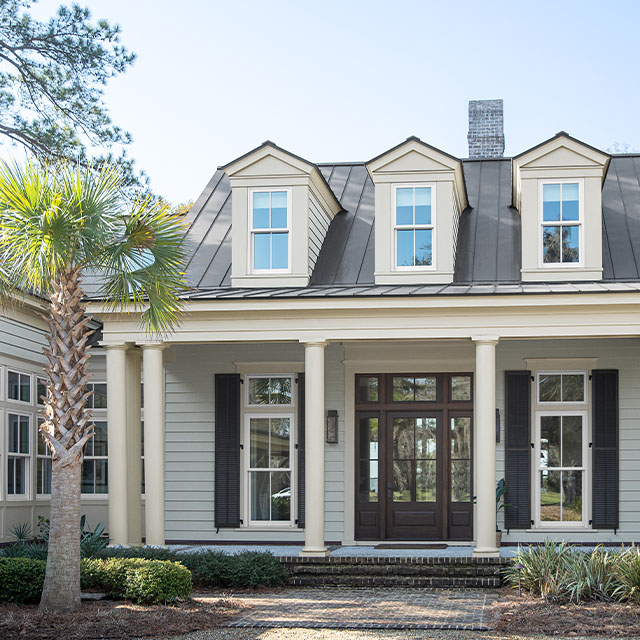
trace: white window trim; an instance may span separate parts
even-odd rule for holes
[[[289,374],[291,373],[283,374],[264,374],[250,374],[244,376],[244,382],[245,406],[247,409],[254,410],[265,411],[269,409],[277,409],[281,411],[295,407],[296,388],[295,386],[296,376]],[[273,378],[289,378],[291,381],[291,404],[271,404],[267,405],[261,404],[250,404],[249,399],[249,385],[250,379],[260,378],[264,379]]]
[[[12,403],[16,405],[20,405],[24,407],[34,405],[33,374],[19,369],[11,368],[7,367],[6,370],[6,402]],[[15,373],[24,376],[28,376],[29,378],[30,401],[26,402],[21,400],[10,398],[8,394],[9,385],[8,378],[10,373]]]
[[[245,509],[247,528],[280,529],[287,529],[296,528],[297,500],[297,468],[295,456],[296,424],[294,412],[281,411],[272,413],[264,412],[249,412],[245,413],[244,443]],[[255,418],[288,418],[290,422],[290,446],[289,451],[291,465],[287,468],[276,469],[268,468],[250,468],[250,420]],[[290,471],[291,485],[290,516],[289,521],[275,521],[251,520],[250,474],[254,471],[279,471]]]
[[[584,217],[584,178],[565,178],[563,179],[538,179],[538,232],[537,236],[538,248],[538,266],[542,269],[560,269],[567,270],[585,268],[585,233],[584,228],[585,224]],[[544,185],[551,184],[569,184],[576,183],[579,185],[579,220],[566,223],[561,221],[553,222],[545,222],[543,219],[543,191]],[[543,226],[579,226],[579,254],[580,260],[577,262],[567,262],[545,263],[543,260],[544,255],[543,248]]]
[[[37,489],[38,485],[38,460],[52,459],[52,451],[48,448],[46,449],[48,453],[43,455],[38,453],[38,449],[37,447],[40,436],[39,429],[40,423],[44,421],[44,418],[36,415],[35,436],[35,443],[36,445],[34,449],[35,457],[35,490],[36,500],[43,501],[51,499],[51,493],[38,493]]]
[[[273,187],[271,188],[254,188],[248,190],[248,227],[249,231],[248,246],[248,258],[247,273],[252,274],[292,274],[292,191],[291,187]],[[254,229],[253,224],[253,193],[273,193],[271,192],[283,191],[287,193],[287,228]],[[288,263],[287,269],[258,269],[254,268],[254,239],[256,234],[263,233],[271,233],[284,232],[287,231],[288,246],[287,257]]]
[[[35,384],[34,382],[35,390],[35,398],[34,398],[36,406],[43,407],[45,402],[41,402],[38,396],[38,381],[41,380],[45,383],[45,394],[46,392],[46,388],[48,381],[46,377],[40,376],[35,376]]]
[[[589,415],[587,411],[565,410],[559,409],[555,410],[544,410],[536,411],[535,420],[534,459],[534,469],[535,479],[534,486],[535,508],[535,530],[589,529],[589,506],[591,502],[590,479],[590,472],[588,461],[590,435],[589,422]],[[546,469],[539,466],[541,448],[540,444],[541,428],[541,420],[542,416],[581,416],[583,433],[582,452],[582,466],[572,468],[572,470],[582,470],[583,476],[582,521],[567,521],[563,522],[557,521],[549,522],[541,520],[541,511],[540,498],[541,494],[540,483],[540,472]],[[549,471],[563,469],[553,467]],[[564,404],[568,406],[569,402]]]
[[[9,486],[8,476],[3,479],[6,487],[6,497],[7,501],[22,501],[31,500],[32,471],[33,449],[33,439],[32,434],[33,418],[33,414],[18,410],[7,409],[5,415],[5,434],[4,443],[6,463],[4,473],[8,474],[8,457],[20,457],[26,459],[25,480],[25,493],[17,494],[10,494],[8,490]],[[28,438],[29,436],[29,453],[25,454],[13,453],[9,451],[9,415],[14,415],[22,417],[27,417],[29,421]]]
[[[588,371],[582,370],[537,370],[535,378],[535,400],[537,405],[565,407],[569,405],[587,405],[588,401]],[[583,401],[540,401],[540,377],[548,375],[583,375]]]
[[[107,470],[108,468],[108,451],[109,443],[108,434],[107,409],[92,409],[92,423],[103,422],[107,425],[107,456],[84,456],[82,461],[89,460],[107,460]],[[109,496],[109,486],[107,481],[107,493],[81,493],[81,499],[100,500],[107,500]],[[94,488],[95,486],[95,475],[94,477]],[[95,381],[95,383],[100,383],[99,381]]]
[[[438,183],[432,182],[425,183],[395,183],[391,185],[392,191],[391,232],[391,241],[392,271],[399,272],[428,272],[437,270],[436,240],[437,228],[436,220],[437,204],[436,187]],[[398,188],[425,188],[423,187],[431,188],[431,225],[397,225],[396,196]],[[397,230],[412,230],[431,229],[432,233],[431,239],[432,245],[432,264],[428,266],[397,266]]]

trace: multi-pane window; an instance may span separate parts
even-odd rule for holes
[[[580,210],[580,184],[576,182],[542,184],[542,263],[549,264],[579,263],[581,259],[580,234],[581,229]]]
[[[93,391],[93,394],[89,398],[87,402],[87,408],[96,409],[107,409],[107,387],[106,383],[90,383],[86,385],[88,391]]]
[[[437,401],[437,376],[420,377],[408,376],[394,376],[392,382],[392,396],[393,402]]]
[[[250,521],[291,521],[292,477],[292,418],[288,416],[250,416],[249,421],[249,463],[250,501]]]
[[[587,412],[572,407],[586,403],[586,374],[578,372],[540,372],[537,376],[537,401],[539,409],[536,416],[536,457],[538,522],[541,526],[556,525],[583,526],[587,518],[585,510],[587,485],[586,481],[588,432]]]
[[[29,403],[31,402],[31,375],[10,370],[8,371],[7,390],[7,395],[8,399],[20,402]]]
[[[252,191],[251,196],[251,229],[252,267],[254,271],[283,271],[289,269],[289,191],[285,190],[275,191]]]
[[[51,493],[52,457],[52,453],[45,439],[42,435],[39,430],[44,420],[38,417],[38,431],[36,436],[37,442],[37,464],[36,491],[38,495],[47,495]]]
[[[450,497],[451,502],[469,502],[471,498],[471,466],[472,460],[471,437],[471,416],[457,416],[450,419],[450,458],[451,462]]]
[[[397,269],[424,267],[429,267],[433,265],[433,239],[434,227],[432,217],[432,187],[422,186],[395,187],[395,211],[394,224],[395,246],[395,265]]]
[[[379,418],[374,416],[360,418],[359,423],[359,456],[360,466],[359,489],[359,498],[360,502],[369,503],[377,503],[379,500],[379,459],[380,455],[379,444]]]
[[[40,377],[36,377],[36,404],[43,406],[44,404],[44,398],[46,398],[47,386],[47,379]]]
[[[250,376],[247,381],[248,393],[247,404],[250,406],[261,406],[265,405],[276,406],[284,406],[292,404],[292,383],[293,381],[291,376]]]
[[[31,420],[30,416],[12,413],[8,413],[7,418],[8,437],[7,462],[7,494],[14,496],[26,496],[29,491],[30,434]]]
[[[81,490],[83,494],[104,494],[108,493],[108,458],[107,425],[106,421],[95,421],[94,436],[89,440],[85,446],[84,460],[82,466],[82,473]]]
[[[247,473],[248,519],[249,523],[270,523],[291,524],[294,519],[294,415],[291,410],[294,403],[294,376],[280,375],[256,375],[246,377],[246,402],[245,461]]]

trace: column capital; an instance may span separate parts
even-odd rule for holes
[[[477,344],[488,344],[495,345],[499,343],[500,337],[499,335],[477,335],[475,336],[471,336],[472,341]]]
[[[127,351],[131,348],[129,343],[110,343],[100,342],[99,344],[103,349],[108,350],[118,351],[119,350],[123,351]]]
[[[170,346],[163,342],[157,341],[149,341],[151,342],[138,343],[138,346],[143,350],[163,350]]]
[[[308,340],[304,339],[300,339],[299,342],[305,347],[309,346],[310,347],[315,346],[324,348],[328,345],[329,341],[322,339],[312,339]]]

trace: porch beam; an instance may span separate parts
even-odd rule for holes
[[[476,490],[476,544],[473,552],[474,556],[495,556],[500,555],[496,546],[496,506],[495,501],[496,467],[495,418],[496,399],[496,346],[499,340],[498,336],[471,337],[475,345],[476,358],[474,403]]]
[[[128,545],[127,468],[127,439],[126,435],[127,413],[126,393],[127,389],[127,344],[106,346],[107,388],[108,396],[107,407],[108,451],[109,484],[108,489],[108,529],[110,543],[114,545]]]
[[[328,556],[328,551],[324,541],[325,478],[324,427],[325,349],[327,342],[320,340],[304,342],[305,354],[305,448],[307,452],[305,471],[305,544],[300,556]]]
[[[163,355],[164,344],[158,342],[141,344],[143,356],[144,404],[145,417],[144,424],[145,458],[145,533],[147,545],[165,546],[165,401]]]

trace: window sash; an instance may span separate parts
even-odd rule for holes
[[[7,400],[23,404],[32,404],[31,381],[31,374],[26,373],[11,369],[7,369]],[[22,393],[25,388],[27,391],[27,399],[22,399]],[[13,376],[17,376],[16,382],[11,383],[9,379]],[[17,397],[12,397],[12,392],[15,388],[17,392]],[[17,388],[15,385],[17,381]]]
[[[245,417],[244,444],[245,511],[246,515],[246,520],[249,526],[282,527],[289,527],[294,526],[297,506],[297,461],[295,444],[296,440],[296,424],[294,412],[277,411],[270,413],[264,411],[270,405],[257,405],[253,408],[261,407],[261,412],[246,410]],[[269,443],[268,448],[269,466],[255,467],[251,465],[251,421],[257,419],[271,419],[289,419],[289,464],[285,467],[271,467],[271,437],[269,428]],[[271,487],[273,473],[288,473],[290,486],[289,507],[289,520],[283,520],[253,520],[252,515],[253,498],[252,489],[252,482],[253,474],[260,473],[269,474],[269,487]],[[273,514],[273,504],[270,504],[269,509],[270,518]],[[294,394],[294,390],[292,385],[292,402]],[[270,377],[294,377],[292,376],[275,376]],[[262,376],[249,376],[253,377],[264,377]],[[291,405],[285,405],[288,409]]]
[[[557,180],[540,180],[538,193],[539,203],[539,236],[538,240],[539,256],[539,266],[543,268],[556,268],[560,266],[584,267],[584,229],[583,225],[584,219],[584,184],[582,179],[559,179]],[[562,197],[562,185],[573,185],[578,184],[578,220],[564,220],[562,218],[563,202],[570,202]],[[558,185],[561,193],[559,203],[559,220],[544,220],[544,190],[547,185]],[[560,242],[559,261],[545,262],[544,227],[555,227],[560,229]],[[578,228],[578,261],[564,261],[562,237],[562,228]]]
[[[393,201],[392,220],[393,236],[392,240],[393,244],[393,268],[397,271],[410,271],[431,270],[435,269],[435,213],[436,209],[435,184],[400,184],[393,186]],[[409,224],[402,224],[398,223],[397,202],[397,194],[399,189],[409,189],[413,189],[413,223]],[[413,265],[402,265],[398,264],[398,251],[399,231],[413,231]],[[430,223],[415,222],[415,188],[421,189],[425,188],[429,190],[430,210]],[[416,259],[419,253],[416,247],[416,231],[431,231],[430,242],[430,264],[416,264]]]
[[[587,528],[588,516],[588,506],[590,499],[588,456],[589,452],[588,444],[588,411],[557,410],[536,411],[535,420],[535,438],[534,447],[535,463],[533,467],[534,478],[535,522],[537,528]],[[568,417],[577,416],[581,417],[581,443],[582,465],[576,466],[562,465],[562,451],[563,443],[561,430],[561,447],[560,460],[561,466],[541,466],[541,434],[542,420],[544,416],[561,417]],[[541,507],[542,485],[542,475],[544,471],[557,473],[568,472],[577,472],[581,474],[582,503],[582,520],[542,520]],[[561,474],[561,513],[562,515],[564,507],[563,502],[564,491]]]
[[[295,380],[293,375],[279,374],[262,374],[260,375],[249,375],[245,376],[245,407],[254,409],[255,408],[263,410],[266,408],[290,408],[295,406],[295,389],[294,384]],[[275,378],[285,379],[289,379],[290,383],[291,402],[286,404],[271,403],[267,404],[258,404],[250,402],[250,389],[252,380],[260,380],[265,379],[270,380]],[[271,397],[271,392],[269,389],[269,400]]]
[[[291,269],[291,204],[292,192],[290,188],[275,188],[271,189],[249,189],[249,218],[250,244],[249,267],[250,273],[288,273]],[[255,214],[254,199],[256,194],[269,194],[269,219],[267,227],[255,227]],[[274,193],[286,193],[286,226],[272,226],[272,199]],[[256,236],[269,236],[269,267],[256,267]],[[286,267],[273,267],[274,259],[274,235],[286,235],[287,250],[286,255]]]
[[[536,383],[536,404],[543,405],[559,406],[580,405],[586,405],[588,402],[588,372],[583,370],[538,370],[535,377]],[[575,375],[583,375],[583,401],[564,401],[561,399],[557,401],[541,400],[540,395],[540,386],[541,378],[547,376],[553,375],[561,376],[561,381],[560,396],[562,399],[562,376]]]

